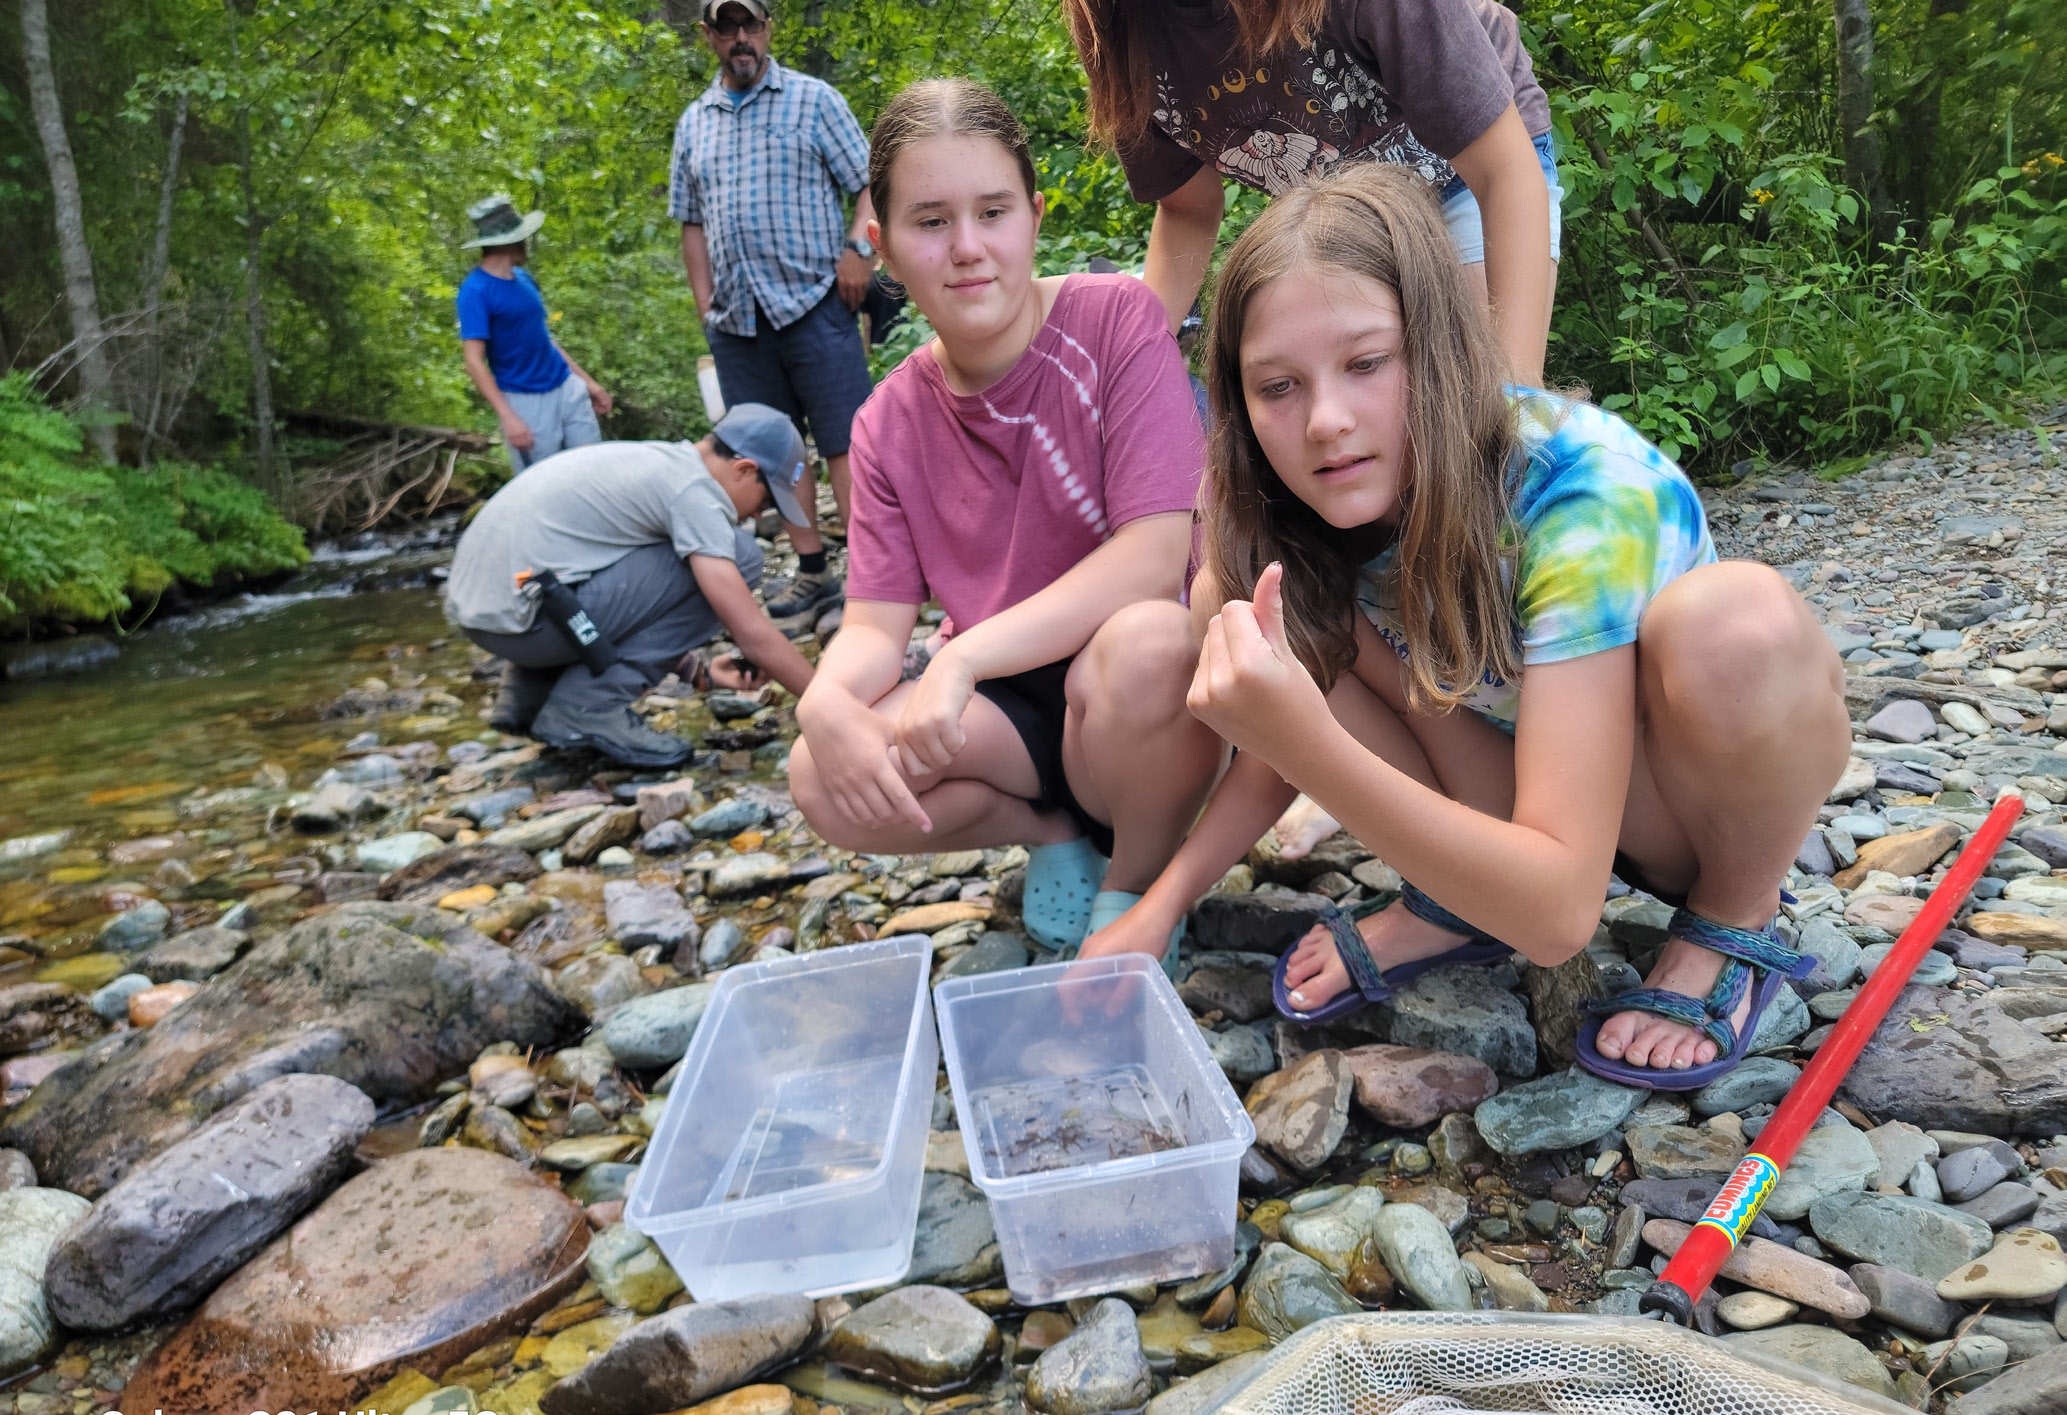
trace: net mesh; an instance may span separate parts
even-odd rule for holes
[[[1212,1415],[1454,1415],[1522,1412],[1526,1415],[1902,1415],[1906,1407],[1791,1365],[1766,1360],[1662,1323],[1623,1318],[1495,1313],[1410,1312],[1351,1314],[1314,1324],[1285,1342],[1211,1408]]]

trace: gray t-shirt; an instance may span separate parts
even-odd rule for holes
[[[606,441],[563,451],[522,472],[489,500],[459,539],[446,591],[447,614],[461,628],[515,634],[531,629],[537,606],[518,592],[514,576],[522,570],[551,570],[564,584],[578,584],[639,547],[670,542],[678,555],[735,559],[737,511],[727,492],[712,478],[693,443]]]

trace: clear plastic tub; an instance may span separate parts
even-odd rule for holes
[[[1233,1261],[1239,1161],[1254,1139],[1254,1127],[1159,964],[1140,955],[1128,955],[947,980],[934,990],[946,1063],[973,1181],[990,1199],[1010,1292],[1022,1304],[1045,1304],[1146,1282],[1166,1282],[1216,1271]]]
[[[895,1283],[910,1269],[938,1054],[929,995],[930,939],[906,935],[725,971],[695,1034],[627,1203],[625,1221],[656,1243],[697,1301],[714,1301],[760,1293],[828,1294]]]

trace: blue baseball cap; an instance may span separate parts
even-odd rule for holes
[[[814,527],[816,517],[805,510],[800,498],[800,489],[809,485],[809,464],[804,440],[786,414],[764,404],[744,403],[732,406],[713,428],[713,435],[738,457],[753,461],[782,517],[789,524]]]

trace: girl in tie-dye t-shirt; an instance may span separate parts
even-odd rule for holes
[[[1645,986],[1620,993],[1560,1042],[1594,1073],[1637,1086],[1684,1090],[1710,1083],[1746,1056],[1759,1015],[1787,981],[1811,970],[1774,925],[1780,884],[1850,750],[1840,663],[1805,604],[1769,566],[1717,562],[1697,497],[1681,471],[1619,418],[1575,398],[1504,386],[1504,364],[1485,313],[1467,297],[1428,194],[1395,170],[1374,165],[1335,175],[1283,196],[1234,243],[1215,294],[1208,379],[1215,417],[1204,498],[1206,566],[1191,596],[1203,637],[1188,704],[1239,751],[1185,845],[1135,908],[1084,943],[1085,954],[1162,950],[1163,931],[1303,792],[1407,881],[1387,908],[1331,912],[1277,962],[1273,999],[1293,1022],[1319,1023],[1385,998],[1435,966],[1490,965],[1515,953],[1552,968],[1585,949],[1597,929],[1611,871],[1678,906]],[[1521,1070],[1504,1042],[1482,1059]]]

